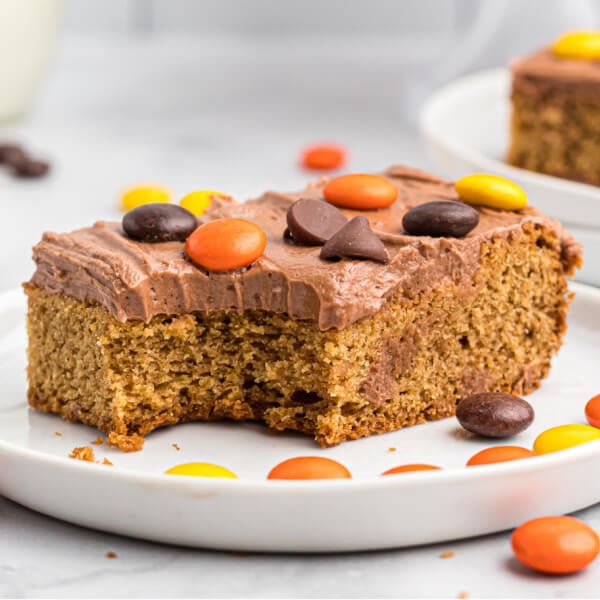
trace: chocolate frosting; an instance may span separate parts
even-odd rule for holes
[[[62,293],[73,298],[103,305],[118,321],[135,320],[149,321],[155,315],[176,315],[200,311],[242,311],[254,309],[286,314],[295,319],[315,321],[322,330],[341,328],[379,311],[391,295],[398,291],[409,297],[447,283],[454,284],[465,299],[475,293],[474,276],[479,269],[481,243],[497,237],[509,238],[518,234],[524,222],[532,222],[557,231],[557,250],[561,255],[565,272],[571,272],[581,261],[581,248],[559,224],[530,206],[516,213],[479,207],[480,223],[469,235],[462,239],[406,235],[402,229],[402,217],[411,208],[421,203],[437,199],[458,200],[453,184],[417,169],[396,165],[384,174],[398,188],[399,198],[391,208],[373,211],[343,211],[349,218],[363,214],[385,244],[390,260],[386,265],[366,260],[343,260],[332,263],[319,258],[320,247],[295,245],[284,239],[287,209],[298,198],[320,198],[325,179],[310,185],[300,193],[267,192],[261,198],[241,204],[230,199],[214,199],[208,213],[201,221],[223,217],[243,218],[259,224],[267,234],[268,242],[264,255],[249,267],[231,272],[209,272],[191,263],[184,254],[184,244],[180,242],[146,243],[133,240],[125,236],[119,223],[98,222],[90,227],[63,234],[45,233],[41,242],[34,247],[33,256],[37,267],[30,284],[51,293]]]
[[[513,91],[520,93],[549,93],[558,101],[568,102],[576,96],[586,101],[600,103],[600,61],[580,60],[563,58],[555,55],[550,48],[544,48],[530,55],[514,61],[511,67],[513,78]],[[561,90],[565,93],[560,94]]]

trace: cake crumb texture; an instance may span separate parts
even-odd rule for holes
[[[377,313],[341,329],[320,330],[318,324],[264,311],[192,313],[175,316],[156,316],[149,322],[116,320],[105,308],[27,285],[29,346],[28,351],[29,403],[38,410],[60,414],[67,420],[95,426],[107,436],[107,443],[126,451],[141,450],[145,435],[157,428],[182,422],[226,419],[263,421],[271,430],[296,430],[312,435],[322,447],[453,415],[459,399],[481,391],[503,391],[521,395],[535,390],[549,370],[551,358],[561,345],[570,298],[565,274],[573,270],[578,257],[563,265],[557,231],[551,227],[528,221],[508,235],[495,237],[481,245],[480,265],[468,293],[450,282],[411,297],[398,290]]]
[[[93,449],[89,446],[85,446],[81,447],[75,447],[68,456],[71,458],[87,462],[95,462],[95,455]]]

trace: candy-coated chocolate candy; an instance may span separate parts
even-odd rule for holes
[[[585,414],[588,421],[593,427],[600,428],[600,393],[590,399],[587,403],[585,407]]]
[[[396,200],[399,193],[395,186],[383,177],[371,174],[348,174],[333,179],[326,184],[323,190],[323,194],[327,201],[337,206],[360,210],[370,210],[390,207]]]
[[[474,466],[498,463],[527,458],[537,457],[537,453],[529,449],[518,446],[506,446],[497,446],[484,449],[478,452],[467,461],[466,466]]]
[[[360,215],[355,217],[345,225],[326,242],[321,251],[319,256],[323,259],[357,258],[368,259],[378,262],[387,263],[390,258],[383,243],[371,229],[368,219]]]
[[[484,392],[475,394],[461,401],[457,406],[456,417],[462,426],[473,433],[486,437],[498,438],[509,437],[527,429],[534,419],[534,408],[525,400],[507,393],[497,392]]]
[[[224,218],[208,222],[200,226],[187,238],[185,248],[187,256],[196,264],[206,269],[214,271],[225,271],[248,266],[263,255],[267,240],[264,232],[261,227],[247,220],[234,218]]]
[[[25,151],[20,145],[8,143],[6,144],[0,144],[0,164],[6,164],[15,167],[27,161],[28,157]]]
[[[345,466],[338,462],[329,458],[314,456],[303,456],[288,459],[280,463],[273,468],[268,475],[266,479],[291,480],[328,479],[351,478],[351,474]]]
[[[326,143],[311,145],[303,150],[300,161],[304,168],[315,170],[331,170],[340,168],[346,162],[346,150],[339,145]]]
[[[171,204],[157,203],[159,204],[145,204],[134,209],[125,214],[122,221],[123,229],[128,236],[139,241],[150,242],[183,241],[197,228],[196,218],[187,210],[179,206]]]
[[[288,229],[294,241],[309,245],[322,245],[347,223],[347,218],[339,209],[321,200],[309,199],[299,199],[291,205],[287,212],[287,219]]]
[[[595,61],[600,59],[600,31],[596,30],[589,30],[585,31],[574,31],[564,34],[555,41],[552,47],[552,51],[555,56],[567,59]]]
[[[124,191],[121,197],[121,206],[123,210],[128,211],[145,204],[156,203],[166,203],[170,201],[170,191],[162,186],[156,185],[142,185],[129,188]]]
[[[485,206],[497,209],[508,210],[518,210],[524,208],[527,203],[527,196],[523,189],[512,181],[499,176],[488,174],[472,174],[459,179],[455,184],[455,188],[460,198],[469,204]]]
[[[228,195],[215,190],[196,190],[186,195],[180,200],[179,205],[185,208],[196,216],[203,215],[208,207],[211,205],[213,196],[227,198]]]
[[[191,462],[177,465],[165,471],[165,474],[170,475],[177,475],[214,478],[230,478],[237,479],[236,474],[224,467],[215,464],[203,462]]]
[[[406,232],[412,235],[422,235],[436,237],[462,237],[476,227],[479,222],[479,213],[470,206],[462,202],[452,201],[432,201],[417,206],[408,211],[403,218],[403,226]]]
[[[563,574],[574,573],[584,568],[592,562],[598,555],[600,546],[600,541],[596,532],[589,526],[581,520],[568,516],[546,516],[528,521],[516,528],[512,535],[511,541],[513,550],[516,557],[521,563],[533,569],[544,573],[555,574]]]
[[[14,166],[14,171],[17,176],[23,178],[37,178],[45,176],[50,171],[50,165],[47,161],[35,160],[28,158],[28,159]]]
[[[382,473],[382,476],[418,471],[423,471],[440,470],[442,469],[438,466],[427,464],[417,463],[412,464],[408,464],[402,465],[389,469]]]
[[[567,424],[548,429],[540,434],[534,442],[534,450],[539,453],[543,454],[562,450],[584,443],[600,439],[600,429],[588,425],[580,424]]]

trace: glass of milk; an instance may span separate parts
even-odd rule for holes
[[[0,123],[9,121],[25,113],[32,104],[53,47],[61,14],[62,0],[0,0]]]

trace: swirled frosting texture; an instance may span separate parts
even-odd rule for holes
[[[148,321],[156,315],[173,315],[206,311],[242,311],[256,309],[286,314],[295,319],[316,321],[321,329],[342,328],[381,309],[389,296],[398,291],[410,297],[448,282],[455,285],[459,294],[467,297],[475,292],[473,278],[479,267],[481,245],[497,236],[507,237],[517,233],[525,222],[534,222],[557,231],[557,248],[567,273],[581,262],[581,247],[556,223],[531,206],[517,213],[480,208],[480,224],[463,239],[405,235],[402,229],[402,215],[415,205],[436,199],[457,199],[453,184],[421,171],[397,165],[384,174],[399,189],[399,199],[390,209],[360,212],[344,210],[349,217],[363,213],[386,245],[391,260],[386,265],[364,260],[323,261],[319,257],[320,247],[309,247],[290,244],[283,239],[288,206],[300,197],[320,198],[324,180],[311,184],[303,192],[288,194],[267,191],[261,198],[241,204],[234,201],[215,200],[204,220],[225,217],[245,218],[260,225],[267,234],[268,241],[264,256],[246,269],[223,273],[209,272],[192,264],[184,254],[184,244],[179,242],[145,243],[126,238],[119,223],[98,222],[90,227],[63,234],[45,233],[41,242],[34,247],[33,255],[37,268],[29,284],[51,293],[62,293],[74,299],[101,304],[119,321],[134,320]]]

